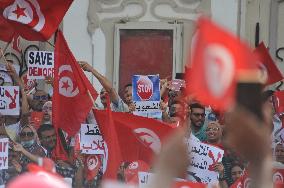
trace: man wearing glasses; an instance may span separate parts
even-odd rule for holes
[[[204,141],[207,139],[206,132],[206,127],[204,123],[205,121],[205,107],[198,103],[194,103],[190,105],[191,112],[190,114],[191,126],[192,134],[198,138],[199,140],[203,142]]]
[[[42,110],[43,105],[49,100],[49,96],[48,95],[45,91],[41,90],[37,90],[33,96],[32,99],[30,97],[29,104],[33,111],[36,111],[41,112]]]

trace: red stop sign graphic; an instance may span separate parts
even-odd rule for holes
[[[153,84],[151,80],[146,76],[141,76],[137,82],[137,94],[140,98],[142,100],[148,100],[152,97],[153,93]]]

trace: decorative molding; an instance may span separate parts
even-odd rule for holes
[[[88,19],[89,20],[88,27],[88,31],[91,36],[98,27],[99,27],[101,22],[112,20],[116,20],[127,21],[136,20],[144,16],[147,10],[147,5],[145,1],[143,0],[122,0],[122,2],[117,6],[104,8],[102,5],[101,1],[104,1],[102,0],[89,0]],[[126,13],[125,11],[129,5],[135,5],[140,7],[142,12],[138,12],[133,15],[128,15],[127,11]],[[119,2],[115,0],[111,1],[108,2],[111,4],[110,2],[114,2],[112,3]]]
[[[103,4],[110,5],[118,3],[120,0],[98,0],[99,2]]]
[[[109,21],[119,21],[123,22],[134,21],[138,20],[147,14],[147,10],[155,18],[159,20],[167,21],[180,20],[194,20],[202,13],[209,14],[210,10],[210,0],[89,0],[88,19],[89,20],[88,27],[88,31],[91,36],[102,22]],[[164,13],[164,14],[157,9],[163,6],[169,6],[172,10],[174,14],[169,15]],[[129,13],[128,9],[131,4],[131,6],[135,5],[140,7],[141,11],[133,12]]]
[[[88,13],[87,11],[88,24],[87,29],[90,36],[92,36],[97,28],[99,28],[100,24],[100,21],[98,16],[95,11],[96,8],[95,8],[98,3],[95,3],[97,2],[93,0],[89,0]]]
[[[196,3],[202,0],[179,0],[181,3],[186,4],[191,4]]]
[[[174,0],[154,0],[154,1],[151,5],[150,10],[152,15],[157,18],[161,20],[176,20],[178,19],[193,20],[186,17],[189,15],[191,15],[193,14],[197,15],[196,9],[192,8],[187,8],[184,6],[179,6],[179,4]],[[163,6],[161,5],[166,5],[170,6],[175,13],[180,14],[184,14],[184,17],[172,16],[174,15],[168,16],[169,15],[165,16],[161,15],[156,9],[160,6]]]

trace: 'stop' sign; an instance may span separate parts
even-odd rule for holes
[[[146,76],[142,75],[134,75],[132,80],[133,90],[133,101],[160,101],[160,95],[159,80],[159,76],[157,75],[150,75]]]

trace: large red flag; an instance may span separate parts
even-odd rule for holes
[[[196,47],[192,55],[193,56],[192,67],[187,77],[188,89],[189,93],[193,93],[196,97],[199,100],[206,105],[211,105],[218,109],[223,110],[231,106],[235,99],[236,79],[242,71],[256,69],[256,63],[254,63],[254,58],[252,53],[248,46],[240,41],[239,39],[223,29],[219,27],[209,20],[210,19],[202,18],[198,22],[197,28],[198,28],[197,34]]]
[[[266,47],[263,42],[255,49],[254,53],[255,52],[256,54],[263,72],[263,74],[267,79],[266,84],[268,85],[273,84],[277,82],[282,80],[283,78],[282,74],[277,67],[275,63],[271,57]]]
[[[86,174],[86,178],[88,181],[92,181],[97,175],[101,166],[101,156],[99,155],[86,155],[85,158],[85,162],[84,160],[85,164],[85,168],[84,170]]]
[[[56,30],[61,22],[65,14],[73,1],[74,0],[12,0],[1,0],[0,9],[0,14],[12,25],[19,35],[28,40],[43,41],[48,40]]]
[[[107,110],[102,113],[98,113],[100,112],[98,111],[95,112],[95,116],[98,121],[99,127],[103,136],[106,146],[104,147],[105,149],[104,157],[106,165],[106,169],[104,173],[104,179],[117,179],[117,175],[118,169],[121,164],[123,161],[122,157],[122,153],[120,149],[120,145],[118,142],[118,133],[117,133],[112,114],[110,107],[110,100],[108,96],[107,97],[108,105]]]
[[[166,137],[171,134],[174,129],[168,125],[159,121],[153,119],[137,116],[127,113],[116,112],[112,112],[112,115],[114,123],[114,129],[111,130],[117,133],[117,137],[110,137],[111,133],[105,134],[110,130],[107,116],[105,111],[99,110],[95,110],[94,113],[103,137],[106,142],[107,147],[108,159],[106,162],[107,164],[107,170],[110,169],[116,172],[121,162],[120,161],[116,164],[112,166],[109,164],[113,162],[111,159],[116,157],[116,155],[122,156],[122,161],[126,161],[130,162],[140,160],[145,162],[150,165],[156,153],[159,153],[163,142]],[[118,144],[120,149],[120,154],[109,147],[115,148],[110,145],[110,141]]]
[[[11,25],[5,20],[5,18],[0,15],[0,40],[4,41],[5,42],[10,42],[12,39],[15,32]]]
[[[93,105],[93,102],[90,97],[90,94],[92,94],[94,101],[98,95],[80,67],[76,61],[67,44],[61,31],[59,31],[57,37],[55,48],[55,73],[54,84],[53,107],[53,122],[55,127],[60,128],[66,132],[71,136],[75,135],[80,129],[81,123],[85,122],[87,115],[90,111]]]
[[[273,103],[274,101],[274,106],[276,113],[280,116],[284,114],[284,91],[276,91],[274,94],[274,98]]]

